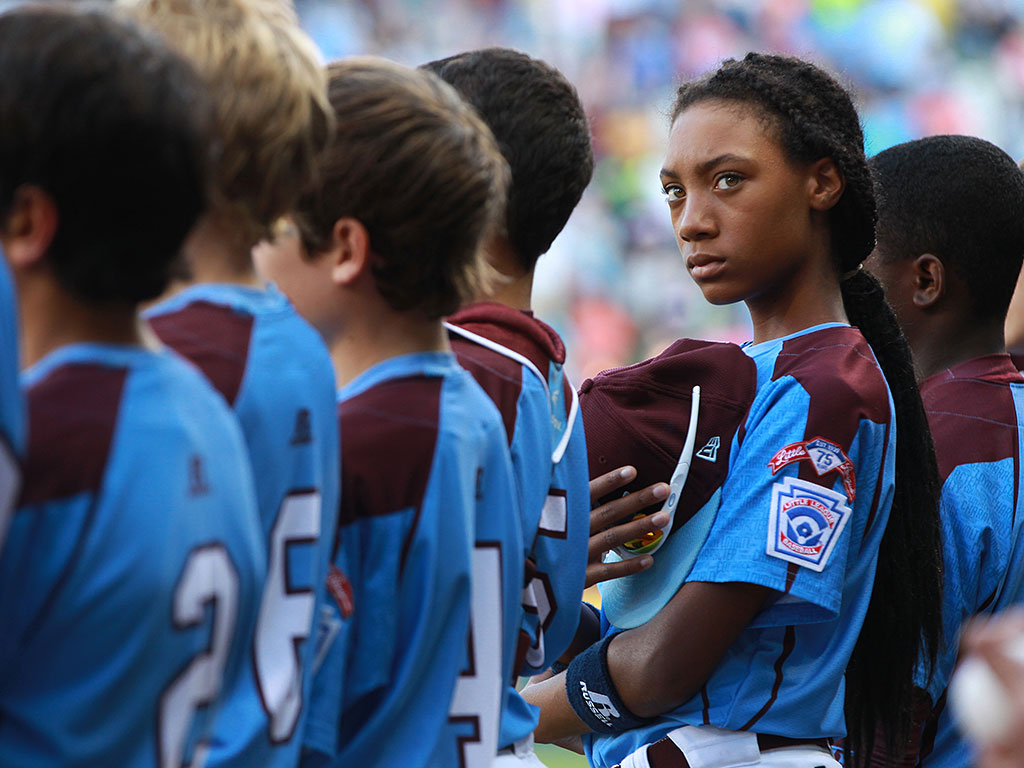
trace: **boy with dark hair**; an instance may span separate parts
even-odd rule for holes
[[[522,543],[508,451],[496,408],[452,356],[442,320],[476,290],[480,280],[479,242],[504,200],[508,170],[487,128],[451,88],[434,76],[379,59],[358,58],[329,66],[329,96],[338,124],[315,185],[298,205],[294,227],[282,226],[275,241],[257,251],[257,267],[280,285],[328,342],[339,386],[338,413],[344,438],[338,538],[328,585],[340,630],[316,676],[302,764],[313,766],[490,766],[498,747],[498,720],[503,685],[512,675],[523,579]]]
[[[137,306],[163,292],[182,242],[205,204],[208,105],[191,69],[155,40],[101,12],[28,6],[0,15],[0,239],[16,283],[22,322],[23,382],[28,402],[29,436],[24,485],[0,562],[0,750],[10,766],[176,766],[201,761],[222,692],[240,675],[266,567],[259,539],[252,479],[240,431],[222,400],[194,370],[168,351],[152,351],[138,322]]]
[[[311,634],[317,610],[316,586],[326,577],[337,507],[339,450],[332,364],[322,340],[275,286],[265,286],[255,273],[250,250],[280,216],[289,212],[312,175],[328,138],[332,117],[326,95],[326,81],[314,44],[301,29],[287,0],[121,0],[145,26],[153,28],[197,69],[214,104],[214,127],[220,150],[214,170],[212,204],[184,245],[187,278],[174,286],[175,292],[145,314],[159,339],[194,363],[223,395],[240,420],[253,468],[268,569],[248,674],[230,694],[216,724],[210,766],[295,766],[301,747],[301,734],[311,692],[314,643]]]
[[[580,618],[578,606],[586,569],[590,503],[585,441],[576,392],[564,374],[565,347],[557,332],[532,315],[531,298],[535,264],[562,229],[592,176],[593,156],[587,119],[574,87],[554,67],[513,50],[493,48],[465,53],[423,65],[455,87],[489,125],[513,173],[503,228],[497,228],[484,244],[487,260],[504,278],[449,319],[450,338],[460,364],[472,373],[501,411],[517,479],[528,581],[524,595],[524,621],[516,674],[536,674],[548,668],[569,646]],[[539,765],[531,746],[538,713],[517,694],[512,680],[508,683],[503,711],[499,760]]]
[[[963,136],[938,136],[897,145],[870,160],[880,201],[876,248],[867,266],[883,283],[913,354],[939,464],[944,561],[944,641],[933,675],[921,668],[917,683],[927,694],[932,711],[920,733],[919,764],[934,766],[970,765],[969,746],[960,736],[946,709],[946,689],[956,658],[960,625],[973,614],[995,612],[1019,599],[1024,565],[1011,555],[1020,543],[1021,512],[1016,491],[1024,481],[1024,435],[1017,421],[1024,405],[1024,380],[1005,351],[1003,322],[1024,256],[1024,176],[1007,154],[984,140]]]

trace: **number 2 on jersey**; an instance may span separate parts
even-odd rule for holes
[[[268,715],[271,743],[280,743],[292,737],[302,709],[303,669],[300,649],[311,633],[315,600],[313,578],[319,563],[316,551],[321,525],[321,497],[317,491],[298,491],[288,495],[283,502],[271,533],[268,554],[268,576],[261,603],[254,643],[254,652],[258,686],[263,706]],[[293,587],[289,581],[289,546],[309,543],[313,553],[310,587]]]
[[[212,629],[208,648],[195,656],[165,690],[160,699],[157,739],[157,745],[160,768],[182,768],[196,710],[212,703],[219,694],[223,681],[224,669],[236,623],[240,581],[224,545],[210,544],[191,550],[174,593],[172,618],[175,629],[183,631],[203,623],[208,605],[212,605]],[[189,768],[202,768],[206,761],[208,745],[202,738],[194,747]]]
[[[459,737],[460,753],[460,768],[473,768],[491,765],[497,753],[500,709],[503,694],[502,675],[502,615],[501,554],[500,543],[479,543],[474,547],[472,565],[473,588],[472,592],[468,666],[457,681],[449,713],[449,721],[468,723],[474,730],[474,736]]]

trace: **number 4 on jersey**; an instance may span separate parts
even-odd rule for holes
[[[503,691],[501,667],[502,631],[501,550],[498,543],[477,544],[473,551],[472,572],[473,584],[467,669],[460,675],[455,688],[449,713],[449,722],[468,724],[467,736],[458,736],[460,768],[474,768],[491,765],[497,753],[500,708]]]

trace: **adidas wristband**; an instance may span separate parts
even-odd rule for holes
[[[608,645],[616,635],[612,634],[591,646],[575,657],[569,666],[566,675],[566,691],[569,703],[579,718],[594,732],[612,734],[640,727],[650,722],[654,718],[641,718],[632,713],[622,700],[615,688],[608,669],[607,658]]]

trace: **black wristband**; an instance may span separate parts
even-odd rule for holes
[[[639,717],[630,711],[619,695],[610,676],[607,661],[608,645],[616,635],[612,634],[604,638],[576,656],[568,667],[566,678],[566,693],[570,704],[579,718],[594,732],[610,734],[637,728],[648,723],[653,719]]]

